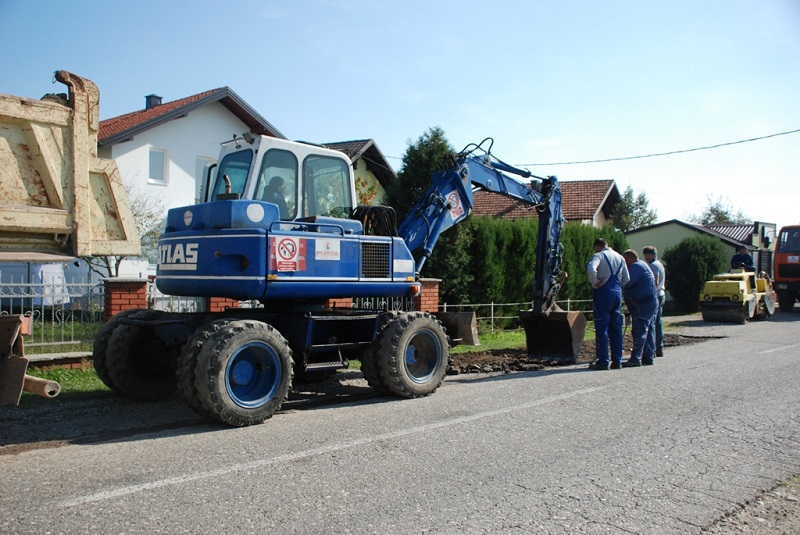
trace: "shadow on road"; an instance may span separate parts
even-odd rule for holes
[[[108,392],[88,394],[66,394],[50,400],[32,400],[26,405],[0,408],[0,456],[38,449],[75,445],[140,440],[154,433],[165,433],[176,435],[217,432],[228,430],[229,426],[204,419],[189,408],[177,393],[166,400],[155,402],[136,401]],[[298,383],[282,406],[280,413],[318,408],[343,403],[373,399],[377,401],[391,398],[378,398],[361,378],[361,373],[348,371],[317,383]]]

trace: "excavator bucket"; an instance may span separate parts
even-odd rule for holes
[[[583,343],[587,322],[585,317],[581,312],[556,310],[545,314],[532,310],[520,311],[519,316],[525,330],[527,350],[529,359],[551,363],[566,364],[574,364],[578,357]]]
[[[467,345],[480,345],[478,336],[477,321],[475,312],[438,312],[433,313],[445,328],[452,345],[464,344]]]

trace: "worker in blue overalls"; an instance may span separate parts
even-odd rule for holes
[[[620,369],[622,361],[623,333],[623,319],[621,310],[622,300],[622,287],[629,282],[629,273],[623,256],[613,250],[604,238],[597,238],[593,244],[595,252],[587,264],[587,270],[589,281],[593,289],[593,312],[596,335],[596,361],[589,365],[591,369],[599,370]],[[611,361],[609,361],[609,342],[611,350]]]

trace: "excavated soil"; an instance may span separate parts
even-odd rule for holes
[[[546,367],[561,366],[563,362],[552,360],[529,360],[525,347],[517,349],[509,349],[478,351],[459,353],[451,353],[452,363],[450,374],[481,373],[525,371],[542,369]],[[664,348],[693,344],[707,340],[707,337],[690,337],[677,334],[664,333]],[[595,347],[593,343],[584,343],[576,362],[578,364],[584,363],[588,364],[595,359]],[[632,348],[632,340],[630,334],[625,334],[623,344],[623,352],[629,354]]]

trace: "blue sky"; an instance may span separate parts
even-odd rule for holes
[[[627,157],[715,145],[800,129],[800,0],[547,1],[353,0],[242,1],[84,1],[0,0],[0,93],[36,97],[62,88],[50,84],[54,70],[65,69],[94,80],[101,90],[101,120],[143,108],[145,95],[155,93],[169,101],[227,85],[290,138],[318,142],[373,138],[397,170],[407,145],[432,126],[440,126],[456,148],[493,136],[495,155],[510,163],[527,165],[536,175],[556,175],[562,180],[615,179],[619,188],[646,194],[660,221],[689,218],[716,199],[754,219],[780,225],[800,222],[800,133],[677,155],[580,165],[535,165]]]

